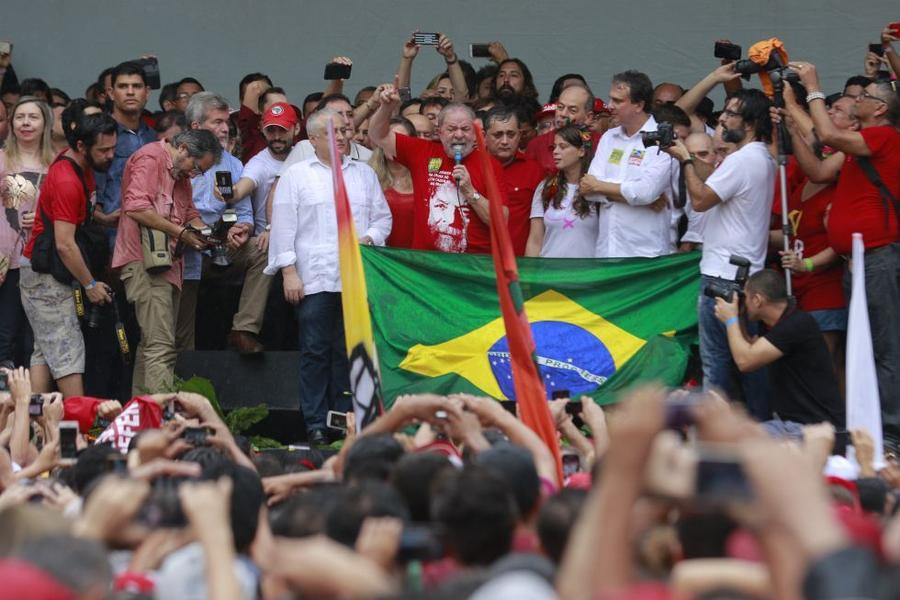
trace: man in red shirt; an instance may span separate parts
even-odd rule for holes
[[[162,141],[147,145],[133,154],[126,164],[122,182],[122,206],[125,216],[121,219],[112,262],[113,269],[120,269],[128,300],[134,304],[136,317],[141,329],[141,339],[137,349],[132,388],[133,395],[170,390],[173,383],[175,359],[175,325],[183,278],[183,258],[174,254],[178,242],[200,251],[209,244],[196,230],[203,229],[205,225],[193,203],[190,179],[211,168],[221,160],[222,148],[214,134],[204,129],[190,129],[174,136],[172,142]],[[143,228],[166,233],[173,264],[167,269],[153,273],[145,269],[142,244]]]
[[[371,117],[369,135],[375,145],[381,147],[389,160],[395,159],[410,170],[415,198],[414,217],[413,248],[458,253],[490,253],[489,207],[488,200],[484,195],[487,189],[482,172],[479,158],[473,154],[475,142],[475,114],[467,105],[450,103],[438,114],[437,123],[439,143],[390,131],[388,122],[400,103],[398,91],[389,85],[381,94],[379,109]],[[507,211],[506,184],[501,165],[494,159],[490,159],[500,190],[505,215]]]
[[[592,118],[595,100],[593,94],[585,84],[574,79],[561,93],[556,104],[555,128],[558,129],[568,124],[590,126]],[[555,133],[555,129],[535,137],[528,145],[525,152],[526,158],[538,161],[544,170],[545,174],[551,174],[557,172],[551,149]],[[597,133],[592,133],[592,148],[596,149],[601,136]]]
[[[509,204],[508,227],[515,254],[523,257],[530,229],[530,214],[535,190],[544,177],[544,170],[537,161],[526,158],[524,153],[518,151],[521,133],[517,116],[515,110],[501,105],[489,111],[484,119],[485,129],[485,140],[488,152],[499,161],[503,168],[507,183],[507,192]]]
[[[808,92],[807,100],[816,133],[823,144],[833,147],[846,155],[846,162],[835,156],[821,163],[823,171],[840,172],[828,221],[828,237],[831,247],[840,255],[850,255],[852,233],[861,233],[865,244],[865,285],[882,412],[885,441],[896,446],[900,440],[900,288],[897,283],[900,270],[900,234],[898,230],[900,186],[900,99],[891,81],[870,83],[856,100],[856,115],[861,127],[860,132],[836,128],[829,117],[814,64],[802,62],[791,62]],[[862,161],[868,161],[894,199],[890,201],[882,196],[863,170]],[[849,276],[845,274],[844,290],[849,297]]]
[[[31,236],[23,252],[25,260],[20,264],[20,290],[24,310],[34,331],[34,352],[31,359],[32,388],[36,392],[50,392],[53,379],[64,397],[83,396],[83,375],[85,362],[84,343],[73,297],[73,283],[81,284],[91,304],[102,305],[111,301],[110,289],[104,282],[97,282],[76,241],[76,231],[89,220],[89,199],[96,189],[93,172],[103,172],[109,169],[115,155],[117,124],[108,114],[78,117],[70,139],[70,148],[62,153],[50,168],[42,186]],[[53,236],[56,252],[72,278],[66,282],[59,281],[48,272],[34,272],[31,262],[36,239],[44,234]]]

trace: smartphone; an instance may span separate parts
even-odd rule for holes
[[[431,561],[443,557],[443,547],[436,533],[430,528],[423,526],[406,525],[401,533],[397,557],[398,562],[408,562],[416,560],[423,561]]]
[[[229,199],[233,196],[233,185],[232,176],[230,171],[216,171],[215,176],[216,186],[224,198]]]
[[[699,460],[697,464],[695,497],[703,503],[714,504],[720,504],[724,502],[745,501],[752,499],[753,495],[751,487],[743,470],[742,464],[737,457],[726,452],[701,450],[699,454]]]
[[[881,43],[870,43],[868,47],[869,51],[881,57],[885,56],[884,55],[884,49]]]
[[[350,79],[352,67],[352,65],[347,65],[333,62],[326,64],[324,75],[324,80],[345,80]]]
[[[716,41],[714,47],[714,57],[731,61],[735,61],[740,60],[742,53],[742,49],[740,45],[722,41]]]
[[[398,91],[400,97],[401,103],[405,103],[412,99],[411,92],[409,87],[401,87]]]
[[[900,22],[894,22],[889,24],[889,27],[892,33],[895,37],[900,37]]]
[[[144,72],[145,78],[147,85],[150,89],[161,89],[161,84],[160,73],[158,61],[157,57],[148,57],[130,61],[140,66]]]
[[[694,417],[691,409],[699,402],[702,397],[702,393],[692,392],[687,392],[683,390],[676,390],[671,393],[667,399],[665,409],[665,421],[667,429],[680,430],[694,424]]]
[[[489,44],[478,43],[480,44],[470,44],[470,56],[473,58],[490,58],[491,56],[489,49]]]
[[[440,34],[436,32],[418,32],[414,34],[413,39],[414,43],[420,46],[437,46],[439,43]]]
[[[8,54],[12,53],[13,46],[12,42],[6,41],[0,41],[0,55]]]
[[[342,431],[347,431],[347,421],[346,414],[342,412],[333,410],[327,412],[326,423],[327,427]]]
[[[563,473],[565,477],[570,477],[581,470],[581,462],[580,457],[576,454],[564,454],[562,457],[562,461]]]
[[[62,421],[59,425],[59,434],[61,459],[74,462],[77,457],[77,450],[76,441],[79,428],[77,421]]]
[[[115,474],[126,475],[128,474],[127,456],[122,454],[118,454],[111,455],[107,457],[107,472]]]
[[[852,445],[852,440],[850,432],[846,430],[837,430],[835,433],[834,442],[831,453],[834,455],[846,456],[847,447]]]
[[[0,392],[5,392],[9,391],[9,385],[8,381],[9,377],[9,373],[6,371],[0,371]]]
[[[556,390],[551,393],[551,399],[555,400],[558,399],[570,399],[570,391],[566,389],[559,389],[561,390]]]
[[[499,400],[502,407],[508,412],[514,416],[517,416],[517,405],[516,401],[512,400]]]
[[[30,398],[29,407],[29,417],[39,417],[43,415],[43,396],[40,394],[32,394]]]
[[[204,446],[208,445],[208,437],[210,433],[209,428],[203,427],[189,427],[183,431],[180,437],[182,438],[194,447]]]

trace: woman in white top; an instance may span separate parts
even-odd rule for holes
[[[592,157],[590,132],[585,132],[574,126],[565,126],[555,133],[553,147],[553,158],[558,170],[556,174],[548,176],[536,189],[532,203],[530,234],[527,242],[525,255],[556,258],[590,258],[594,256],[599,225],[598,221],[597,204],[588,201],[578,193],[579,180],[588,170]]]

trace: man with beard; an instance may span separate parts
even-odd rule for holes
[[[97,281],[92,270],[104,266],[88,265],[75,239],[77,231],[90,221],[90,196],[95,190],[94,173],[108,170],[115,155],[117,124],[109,115],[100,114],[80,118],[70,139],[71,146],[51,165],[42,186],[31,237],[23,252],[24,258],[20,265],[20,285],[23,307],[34,332],[34,352],[31,358],[32,387],[35,392],[48,392],[52,390],[52,379],[64,397],[84,395],[83,380],[85,361],[84,343],[73,297],[72,282],[82,286],[91,304],[103,305],[111,301],[110,288],[105,283]],[[36,238],[53,235],[57,254],[73,280],[61,283],[48,272],[37,272],[31,269]]]
[[[524,104],[532,114],[536,114],[540,109],[540,104],[538,100],[538,93],[530,71],[523,61],[517,58],[508,58],[499,64],[497,74],[494,81],[494,98],[505,104]]]
[[[122,207],[125,213],[121,220],[112,263],[113,269],[120,269],[128,301],[134,304],[135,313],[141,330],[141,339],[136,351],[132,394],[162,392],[172,389],[176,356],[175,343],[176,316],[183,282],[184,262],[182,257],[173,255],[172,266],[161,272],[151,273],[143,267],[142,229],[151,229],[165,233],[172,252],[178,243],[199,251],[208,244],[198,231],[205,226],[191,199],[191,177],[209,169],[220,160],[222,152],[221,144],[212,133],[203,129],[190,129],[174,136],[172,142],[160,141],[142,148],[129,159],[124,170]]]
[[[270,218],[271,208],[267,202],[270,189],[281,170],[284,162],[291,150],[293,139],[299,129],[298,118],[293,107],[286,103],[276,103],[268,108],[263,115],[261,125],[262,133],[266,141],[267,147],[251,158],[242,171],[240,180],[234,185],[232,202],[238,201],[251,194],[254,216],[254,232],[260,250],[267,252],[271,227]]]
[[[693,211],[709,212],[704,227],[701,266],[702,288],[710,284],[727,285],[735,280],[736,267],[729,262],[732,255],[744,257],[751,262],[750,274],[762,270],[768,246],[770,213],[774,192],[776,167],[766,145],[772,141],[772,125],[769,114],[770,102],[760,90],[751,89],[740,91],[730,97],[725,106],[723,141],[737,145],[737,149],[727,157],[705,182],[699,176],[691,154],[680,140],[665,151],[680,162]],[[731,398],[737,398],[739,390],[732,380],[738,372],[729,349],[727,329],[739,325],[737,321],[721,322],[715,317],[715,299],[701,294],[698,305],[700,352],[704,376],[704,389],[719,387]],[[769,419],[767,400],[767,378],[765,369],[739,375],[744,400],[753,416],[761,420]],[[748,335],[756,335],[756,323],[746,323]]]
[[[448,104],[437,117],[438,142],[406,136],[389,130],[390,118],[400,103],[399,93],[391,86],[387,86],[381,94],[381,104],[370,120],[370,138],[375,145],[382,148],[388,161],[395,159],[409,169],[413,181],[414,203],[414,217],[413,248],[458,253],[490,253],[490,219],[488,199],[484,195],[487,189],[478,157],[473,154],[475,142],[474,113],[470,107],[457,103]],[[502,168],[495,159],[490,159],[498,183],[505,212],[507,203],[506,183]]]
[[[146,144],[156,141],[156,133],[142,120],[142,114],[148,100],[150,90],[146,83],[144,71],[140,66],[132,62],[124,62],[112,69],[110,76],[110,86],[106,93],[112,104],[111,115],[117,124],[117,143],[115,156],[109,170],[104,173],[99,172],[94,174],[97,187],[97,199],[94,217],[98,223],[110,229],[110,240],[113,245],[120,216],[121,198],[121,183],[126,161],[136,151]]]

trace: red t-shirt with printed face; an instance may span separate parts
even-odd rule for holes
[[[530,218],[534,193],[538,185],[543,181],[545,173],[539,162],[525,158],[524,154],[520,152],[514,157],[513,161],[503,167],[508,187],[507,191],[509,202],[508,228],[514,251],[517,256],[523,256],[530,231]]]
[[[412,248],[457,253],[490,253],[490,229],[464,200],[451,174],[455,164],[453,158],[447,155],[442,144],[396,133],[396,159],[410,171],[414,190],[414,225]],[[480,159],[473,151],[462,160],[462,165],[468,169],[474,189],[485,198],[487,187],[481,171]],[[500,190],[502,205],[507,205],[507,187],[502,168],[494,157],[489,157]]]
[[[855,158],[849,156],[841,171],[828,220],[828,236],[831,247],[839,254],[848,255],[852,252],[852,233],[862,233],[866,249],[876,248],[898,241],[898,216],[889,202],[887,208],[877,189],[869,180]],[[860,131],[871,154],[869,159],[885,185],[896,198],[900,198],[900,132],[890,126],[864,128]]]
[[[57,160],[49,169],[42,185],[35,213],[34,223],[31,236],[23,252],[24,256],[31,258],[34,241],[45,229],[41,215],[43,211],[49,222],[62,221],[76,225],[84,223],[87,217],[85,195],[81,180],[68,160]],[[93,194],[96,188],[92,169],[83,170],[89,194]]]

